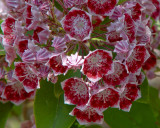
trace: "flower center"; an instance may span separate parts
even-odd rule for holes
[[[80,95],[78,94],[85,95],[86,95],[87,89],[84,83],[80,82],[77,81],[73,87],[73,90],[76,92],[75,95]]]
[[[91,63],[94,64],[98,63],[99,61],[99,59],[95,57],[92,57],[91,59]]]
[[[84,16],[82,17],[78,15],[74,20],[73,24],[75,32],[78,33],[83,34],[81,33],[85,33],[85,32],[88,28],[88,23],[86,19],[85,20]]]
[[[78,28],[76,29],[80,29],[84,27],[84,24],[81,20],[80,22],[78,22],[76,27]]]

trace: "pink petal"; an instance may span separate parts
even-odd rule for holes
[[[129,84],[131,83],[127,84],[125,87],[125,90],[123,92],[120,97],[120,109],[121,109],[125,111],[129,111],[131,107],[133,101],[134,101],[138,98],[140,97],[139,90],[136,84]]]
[[[141,72],[140,75],[138,75],[136,76],[138,85],[141,85],[143,82],[145,78],[145,76],[143,72]]]
[[[2,68],[0,68],[0,79],[4,78],[5,74],[5,70]]]
[[[64,4],[64,5],[66,8],[70,8],[74,6],[74,0],[63,0]]]
[[[30,63],[32,63],[36,61],[36,55],[32,50],[29,49],[25,50],[25,51],[22,56],[22,60],[25,62]]]
[[[12,8],[17,8],[20,4],[20,0],[6,0],[7,7],[8,6]]]
[[[88,4],[88,9],[89,9],[91,13],[105,16],[108,16],[112,14],[116,5],[118,1],[119,0],[106,0],[102,1],[92,0],[88,0],[87,6]]]
[[[7,16],[7,18],[1,25],[2,30],[4,34],[4,35],[8,35],[12,33],[14,29],[15,23],[16,20],[13,18],[9,16],[8,18]]]
[[[86,83],[80,79],[76,78],[71,78],[69,79],[68,79],[61,83],[62,87],[62,88],[64,91],[64,95],[65,103],[70,104],[75,104],[79,107],[84,107],[87,103],[89,99],[89,91],[88,87]]]
[[[63,65],[66,66],[68,66],[68,68],[72,68],[75,69],[80,68],[80,65],[81,67],[84,61],[82,58],[82,56],[79,56],[78,53],[74,53],[76,54],[71,54],[71,56],[62,56]]]
[[[120,62],[116,61],[118,62],[114,62],[114,72],[110,74],[106,75],[104,75],[103,79],[105,84],[106,84],[110,87],[115,87],[117,85],[124,85],[127,80],[127,78],[129,75],[127,72],[125,65]]]
[[[62,61],[61,56],[55,56],[51,57],[49,61],[49,65],[52,69],[53,70],[55,75],[57,75],[62,74],[67,72],[68,68],[67,66],[63,66],[62,63]]]
[[[115,20],[116,20],[123,15],[123,9],[121,5],[117,5],[119,6],[116,6],[113,13],[110,17],[110,19]]]
[[[150,57],[144,62],[146,63],[144,63],[142,68],[145,70],[149,70],[155,67],[157,63],[157,58],[153,52],[149,50]]]
[[[66,16],[62,19],[61,23],[64,29],[70,38],[70,39],[82,41],[89,39],[90,39],[90,35],[92,30],[91,16],[90,14],[86,12],[76,8],[72,8]]]
[[[34,31],[33,35],[33,39],[37,41],[39,44],[40,42],[38,34],[44,30],[42,27],[39,26],[38,25]]]
[[[34,96],[35,92],[33,91],[29,93],[26,92],[23,87],[21,83],[17,82],[15,83],[11,83],[6,86],[2,95],[3,95],[3,97],[17,105],[18,105],[25,101],[26,99],[31,97]]]
[[[11,66],[12,63],[16,57],[17,57],[16,52],[13,46],[7,45],[5,45],[4,48],[6,52],[6,61],[7,61],[9,66]]]
[[[16,36],[12,34],[8,35],[6,35],[2,36],[2,44],[4,45],[8,45],[13,46],[16,38]]]
[[[135,28],[135,24],[133,20],[129,14],[125,13],[125,30],[126,34],[128,37],[130,43],[133,43],[135,39],[135,35],[136,29]]]
[[[54,49],[55,51],[54,52],[58,54],[59,52],[59,54],[64,52],[66,50],[67,46],[66,45],[66,41],[65,37],[63,38],[55,36],[54,35],[54,39],[51,41],[53,42],[52,47],[56,48]]]
[[[134,51],[131,51],[130,57],[129,55],[126,61],[126,65],[129,72],[134,73],[138,71],[142,66],[142,65],[145,61],[147,56],[148,56],[148,52],[145,47],[144,45],[138,45],[132,50]]]
[[[127,53],[129,50],[129,45],[127,40],[123,40],[118,42],[117,42],[115,46],[114,52],[119,53]]]
[[[138,3],[133,7],[132,12],[132,19],[135,21],[140,20],[142,13],[142,6]]]
[[[28,76],[23,80],[23,84],[24,88],[26,91],[27,93],[28,91],[28,93],[33,91],[39,87],[39,81],[36,75],[32,74],[28,74]]]
[[[39,87],[39,79],[32,71],[30,66],[29,68],[29,65],[25,63],[21,62],[16,62],[15,65],[15,70],[14,72],[15,74],[18,78],[23,84],[24,87],[27,92],[30,92],[34,90],[38,87]]]
[[[96,82],[101,79],[103,75],[108,74],[110,72],[112,72],[113,67],[112,56],[111,52],[110,52],[103,50],[97,50],[93,52],[92,52],[85,57],[84,62],[82,69],[82,72],[87,76],[90,81],[95,82]]]
[[[108,34],[107,35],[107,40],[112,43],[117,41],[121,41],[123,38],[119,35],[121,34],[115,31],[113,31]]]
[[[90,107],[88,107],[84,110],[81,110],[77,108],[74,108],[70,114],[70,115],[75,116],[76,116],[78,122],[82,125],[91,124],[91,123],[102,124],[103,122],[103,115],[101,112],[100,114],[98,113],[97,112],[94,108]]]
[[[90,106],[94,108],[99,112],[103,112],[105,110],[109,107],[114,107],[118,106],[119,100],[119,98],[120,96],[118,92],[110,88],[108,88],[104,90],[100,92],[99,92],[91,97],[90,102]]]
[[[26,50],[28,49],[28,40],[24,39],[25,40],[20,40],[17,45],[17,52],[21,57],[22,55],[25,51]]]
[[[39,38],[39,42],[42,44],[46,44],[46,43],[48,39],[50,34],[49,30],[45,29],[47,30],[44,30],[40,32],[37,34]]]
[[[50,53],[47,49],[43,48],[44,49],[40,49],[37,53],[36,57],[37,61],[41,63],[46,62],[49,60],[50,54]]]

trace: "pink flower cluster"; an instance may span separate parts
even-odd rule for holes
[[[76,106],[70,114],[76,117],[80,124],[97,123],[101,124],[103,121],[103,112],[109,107],[115,107],[129,112],[133,101],[141,97],[140,90],[140,86],[145,77],[141,70],[151,70],[156,64],[156,57],[152,50],[158,47],[158,40],[160,37],[152,33],[159,32],[153,27],[151,17],[155,19],[155,20],[160,19],[160,1],[156,0],[136,0],[128,1],[118,6],[118,0],[62,0],[64,1],[57,0],[63,8],[63,13],[57,9],[51,1],[47,0],[6,0],[6,4],[8,9],[8,15],[1,25],[3,33],[2,38],[2,44],[6,53],[4,61],[8,62],[8,66],[11,67],[10,70],[6,70],[1,65],[0,72],[0,101],[10,101],[18,105],[25,100],[34,96],[37,88],[40,88],[39,84],[41,79],[46,79],[56,84],[58,77],[58,75],[67,73],[71,68],[75,70],[80,69],[82,74],[80,79],[75,77],[67,79],[61,83],[62,88],[64,91],[65,104],[74,104]],[[105,24],[101,24],[107,17],[111,21]],[[97,29],[103,31],[103,33],[97,33]]]

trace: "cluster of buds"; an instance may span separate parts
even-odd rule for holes
[[[9,68],[3,68],[7,65],[1,65],[0,72],[0,100],[4,102],[9,101],[17,105],[18,105],[28,98],[33,98],[37,88],[40,88],[39,84],[41,79],[46,79],[56,84],[59,74],[65,74],[70,70],[76,70],[80,69],[81,78],[77,78],[75,77],[67,79],[61,83],[62,88],[64,91],[65,104],[73,104],[77,106],[69,114],[75,116],[80,124],[96,123],[101,124],[103,121],[103,112],[109,107],[115,107],[129,112],[133,101],[141,97],[140,86],[146,76],[142,73],[142,69],[149,71],[155,67],[156,63],[156,57],[152,51],[159,46],[159,37],[156,33],[158,30],[152,24],[151,16],[155,20],[160,19],[160,1],[156,0],[134,0],[125,2],[118,6],[118,0],[62,0],[57,0],[63,9],[63,12],[57,9],[53,2],[46,0],[6,0],[6,5],[8,9],[8,15],[4,20],[1,26],[3,33],[1,36],[2,40],[2,44],[6,53],[5,58],[0,61],[6,64],[7,61]],[[108,22],[104,23],[107,18]]]

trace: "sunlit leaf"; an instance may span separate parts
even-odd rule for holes
[[[37,128],[68,128],[72,125],[75,120],[75,117],[70,116],[69,113],[73,108],[74,106],[64,104],[64,98],[62,94],[58,99],[54,94],[54,85],[51,83],[44,80],[42,81],[41,82],[41,88],[38,90],[37,91],[34,106],[34,110],[36,125]]]

